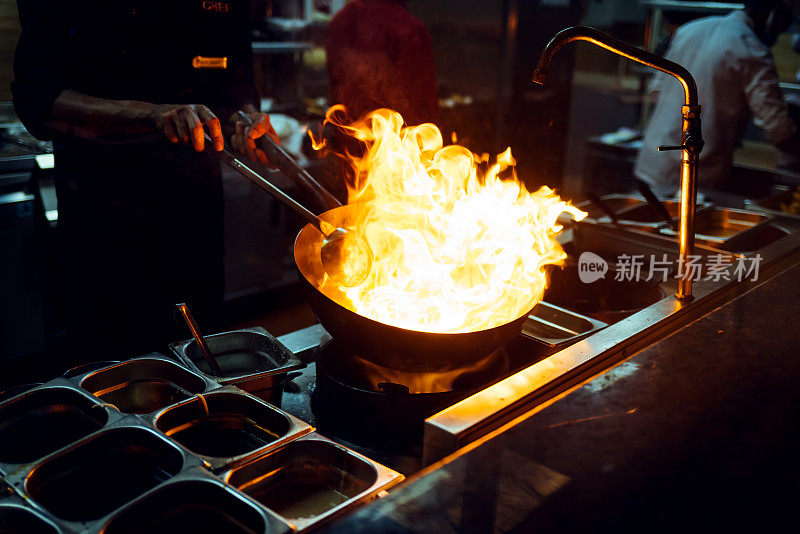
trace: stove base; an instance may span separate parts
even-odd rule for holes
[[[380,367],[349,353],[333,341],[320,349],[317,359],[316,387],[311,397],[311,406],[318,426],[323,433],[333,434],[356,443],[383,449],[391,449],[394,444],[406,451],[409,445],[420,445],[425,419],[444,408],[453,404],[506,375],[509,369],[508,355],[502,348],[458,373],[451,372],[436,374],[407,373]]]

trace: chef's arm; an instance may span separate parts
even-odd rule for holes
[[[260,96],[256,87],[253,66],[252,45],[248,31],[242,31],[235,45],[236,51],[232,56],[228,79],[224,87],[223,92],[229,102],[229,109],[233,110],[229,118],[229,124],[234,127],[230,133],[231,145],[234,151],[244,155],[254,161],[268,162],[264,153],[257,148],[256,140],[264,135],[271,137],[274,141],[279,143],[279,138],[273,127],[267,114],[260,112]],[[252,126],[245,125],[238,112],[244,113],[252,124]]]
[[[245,104],[241,110],[249,119],[253,126],[245,125],[237,113],[231,117],[231,121],[234,125],[235,129],[231,137],[231,145],[234,150],[239,153],[245,155],[253,161],[259,161],[267,164],[269,163],[263,151],[257,148],[256,140],[266,134],[277,143],[280,143],[279,138],[271,123],[268,115],[260,112],[253,104]]]
[[[58,135],[64,135],[84,139],[121,138],[155,132],[173,143],[191,144],[198,152],[204,149],[204,126],[214,143],[214,148],[220,151],[223,147],[223,138],[219,120],[206,106],[191,104],[187,105],[155,104],[139,101],[105,99],[84,94],[67,88],[60,93],[53,104],[51,117],[44,124],[47,129]]]
[[[202,127],[206,125],[217,149],[222,149],[222,136],[217,118],[204,106],[157,105],[139,101],[111,100],[87,95],[75,90],[80,85],[74,77],[76,59],[70,49],[71,36],[69,3],[46,0],[19,0],[18,9],[22,28],[14,59],[14,80],[11,85],[15,109],[20,118],[31,133],[42,140],[62,136],[71,136],[83,139],[125,141],[132,136],[157,133],[175,143],[192,143],[195,149],[202,150],[204,143]]]
[[[790,115],[782,92],[779,85],[779,78],[771,55],[766,54],[761,57],[754,57],[740,63],[740,70],[743,76],[743,84],[744,94],[753,117],[754,124],[761,129],[766,139],[782,151],[796,154],[800,154],[800,129]]]

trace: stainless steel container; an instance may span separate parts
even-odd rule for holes
[[[0,532],[5,533],[36,534],[58,534],[64,531],[54,521],[41,512],[31,507],[25,505],[24,501],[20,499],[8,499],[4,501],[0,499]]]
[[[655,231],[659,228],[665,226],[666,222],[657,209],[649,204],[638,205],[621,210],[617,215],[619,224],[631,226],[649,231]],[[662,200],[661,202],[670,217],[670,220],[677,226],[679,222],[680,214],[680,202],[671,200]],[[710,205],[706,203],[699,203],[696,207],[696,213],[700,213],[708,209]]]
[[[785,218],[800,221],[800,214],[792,213],[781,210],[781,204],[790,204],[793,196],[797,190],[797,188],[781,185],[772,185],[773,193],[768,197],[757,200],[745,199],[745,208],[754,211],[778,218]]]
[[[604,322],[584,316],[557,306],[542,301],[535,306],[524,323],[521,334],[526,337],[539,341],[553,347],[571,344],[607,326]]]
[[[129,360],[88,374],[80,380],[80,386],[105,402],[113,405],[123,413],[149,414],[168,406],[174,404],[215,387],[213,383],[167,359],[148,357]]]
[[[183,471],[201,466],[202,460],[185,453],[179,446],[171,443],[152,429],[146,428],[137,416],[130,416],[110,423],[101,430],[5,477],[26,506],[58,525],[58,531],[63,533],[96,532],[109,514],[126,505],[133,499]]]
[[[562,269],[556,268],[550,272],[550,285],[543,296],[547,302],[589,317],[607,324],[612,324],[664,298],[666,294],[658,279],[647,280],[643,277],[637,280],[617,280],[613,274],[614,268],[613,263],[608,269],[613,273],[587,284],[580,281],[580,264],[569,264]]]
[[[4,390],[0,391],[0,404],[27,391],[42,385],[42,383],[30,383],[28,384],[23,384],[10,387]]]
[[[643,197],[632,195],[611,194],[600,197],[607,206],[616,214],[629,209],[647,204]],[[610,222],[610,219],[590,201],[585,201],[576,205],[588,214],[586,218],[590,222]]]
[[[234,387],[222,386],[165,358],[149,356],[94,369],[87,369],[11,395],[0,404],[0,477],[0,531],[75,533],[82,532],[156,532],[193,531],[290,532],[295,524],[306,529],[376,496],[380,491],[402,480],[403,476],[319,436],[299,449],[291,445],[312,431],[312,427],[273,406]],[[245,462],[258,462],[268,457],[285,477],[281,489],[301,490],[305,481],[319,485],[312,501],[320,496],[325,483],[342,498],[320,514],[289,521],[205,471],[235,470]],[[309,494],[283,495],[288,516],[293,506],[309,507]],[[304,480],[305,466],[321,472],[318,478]],[[338,473],[344,485],[332,487],[330,474]],[[152,406],[169,404],[151,413]],[[127,415],[117,408],[140,413]],[[289,451],[274,456],[275,450]]]
[[[621,220],[639,223],[653,223],[660,224],[665,222],[659,212],[654,207],[649,204],[645,204],[626,208],[619,211],[618,216]],[[673,220],[679,217],[680,213],[680,201],[662,200],[661,203],[664,207],[669,215]]]
[[[697,214],[695,221],[695,230],[696,242],[729,250],[746,250],[750,248],[747,244],[752,238],[756,234],[766,226],[773,218],[765,214],[730,208],[714,207]],[[661,228],[660,233],[673,236],[677,233],[668,228]]]
[[[607,195],[600,197],[603,201],[615,214],[620,226],[642,231],[655,232],[665,225],[665,221],[654,207],[650,206],[643,197],[635,195]],[[590,214],[584,220],[588,223],[600,222],[605,223],[611,223],[610,218],[602,213],[590,202],[586,201],[576,206]],[[677,222],[680,214],[680,201],[662,200],[662,203],[673,221]],[[696,208],[696,214],[708,209],[712,206],[706,202],[698,202]]]
[[[44,460],[27,473],[24,480],[24,491],[30,498],[58,518],[71,523],[83,523],[98,520],[123,506],[135,498],[181,472],[187,465],[187,456],[175,445],[166,440],[153,431],[139,426],[122,426],[104,430]]]
[[[11,398],[0,404],[0,474],[9,475],[66,446],[99,430],[109,423],[122,418],[121,414],[102,405],[96,398],[74,388],[65,379],[58,379],[45,385],[27,391]]]
[[[124,519],[114,523],[114,532],[125,531],[125,525],[139,525],[149,532],[172,531],[178,520],[198,531],[207,531],[210,524],[228,532],[241,526],[244,532],[290,532],[289,524],[234,489],[226,486],[204,468],[216,465],[234,465],[237,459],[247,460],[312,430],[310,426],[233,387],[224,387],[179,368],[170,360],[148,357],[78,374],[69,379],[59,378],[9,398],[0,404],[0,428],[13,434],[12,444],[1,443],[7,459],[19,463],[0,463],[0,533],[9,524],[11,532],[55,532],[65,534],[84,532],[104,532],[113,518],[124,514]],[[159,415],[181,413],[170,409],[185,406],[193,402],[204,404],[215,415],[231,411],[261,428],[283,421],[288,428],[275,442],[241,457],[208,459],[191,453],[174,440],[161,434],[154,427]],[[169,369],[171,378],[198,389],[201,384],[215,392],[197,395],[155,413],[126,415],[80,388],[78,384],[101,387],[126,381],[139,371],[147,375],[164,375]],[[76,431],[86,417],[92,422],[91,427]],[[182,371],[194,377],[188,384]],[[134,524],[133,517],[143,521]]]
[[[161,432],[204,461],[211,470],[218,471],[240,463],[278,447],[290,440],[312,431],[312,426],[255,397],[226,388],[197,396],[163,410],[156,415],[153,425]]]
[[[224,474],[224,480],[259,502],[264,507],[282,517],[298,530],[303,530],[318,526],[359,504],[374,499],[382,492],[403,480],[404,476],[346,448],[314,433],[293,441],[277,450]]]
[[[279,407],[283,389],[289,372],[303,368],[305,364],[264,329],[257,327],[205,336],[206,343],[223,371],[223,377],[213,377],[193,338],[171,344],[170,348],[182,363],[206,377],[225,385],[234,385]]]
[[[291,532],[292,528],[280,518],[256,505],[240,493],[220,482],[200,472],[192,472],[164,484],[138,499],[113,516],[102,529],[103,534],[132,534],[145,532],[149,534],[187,532],[263,533],[280,534]]]
[[[188,452],[177,443],[152,428],[154,415],[123,415],[109,405],[103,405],[69,381],[60,378],[32,391],[24,393],[5,403],[1,407],[15,406],[38,391],[49,394],[53,391],[62,396],[65,390],[74,393],[80,398],[95,402],[94,406],[111,414],[102,428],[27,464],[13,464],[11,472],[0,477],[0,533],[4,521],[25,527],[11,532],[57,532],[65,534],[84,532],[101,532],[113,517],[122,514],[153,492],[158,493],[149,503],[164,503],[164,515],[141,517],[149,532],[173,531],[175,517],[180,517],[188,525],[215,525],[232,532],[235,525],[247,527],[241,532],[289,532],[291,527],[275,515],[260,507],[232,488],[227,488],[203,468],[209,465],[204,459]],[[210,492],[204,487],[195,492],[197,484],[179,485],[180,490],[160,491],[164,487],[188,479],[201,479],[216,485]],[[225,524],[226,519],[241,519],[245,509],[255,510],[258,518],[254,523],[240,521],[234,525]],[[223,392],[245,397],[272,411],[278,410],[233,388],[221,388]],[[156,508],[137,508],[114,528],[132,523],[130,519],[145,509],[157,514]],[[193,500],[178,509],[177,492],[190,496]],[[9,511],[9,502],[16,500],[26,507],[25,511]],[[217,502],[216,506],[201,497],[207,494]],[[44,519],[42,530],[37,530],[37,519]],[[77,377],[71,382],[79,382],[83,378]],[[193,530],[206,531],[201,526]],[[9,496],[9,486],[14,492]]]

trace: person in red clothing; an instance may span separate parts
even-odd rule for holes
[[[342,104],[346,107],[349,119],[354,121],[373,109],[388,108],[400,112],[408,126],[439,120],[438,96],[430,35],[425,26],[405,8],[405,0],[353,0],[336,14],[329,26],[326,38],[326,48],[330,84],[331,104]]]

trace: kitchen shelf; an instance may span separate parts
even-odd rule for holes
[[[253,41],[252,44],[253,54],[285,54],[299,52],[303,52],[311,49],[312,47],[311,43],[302,41]]]

